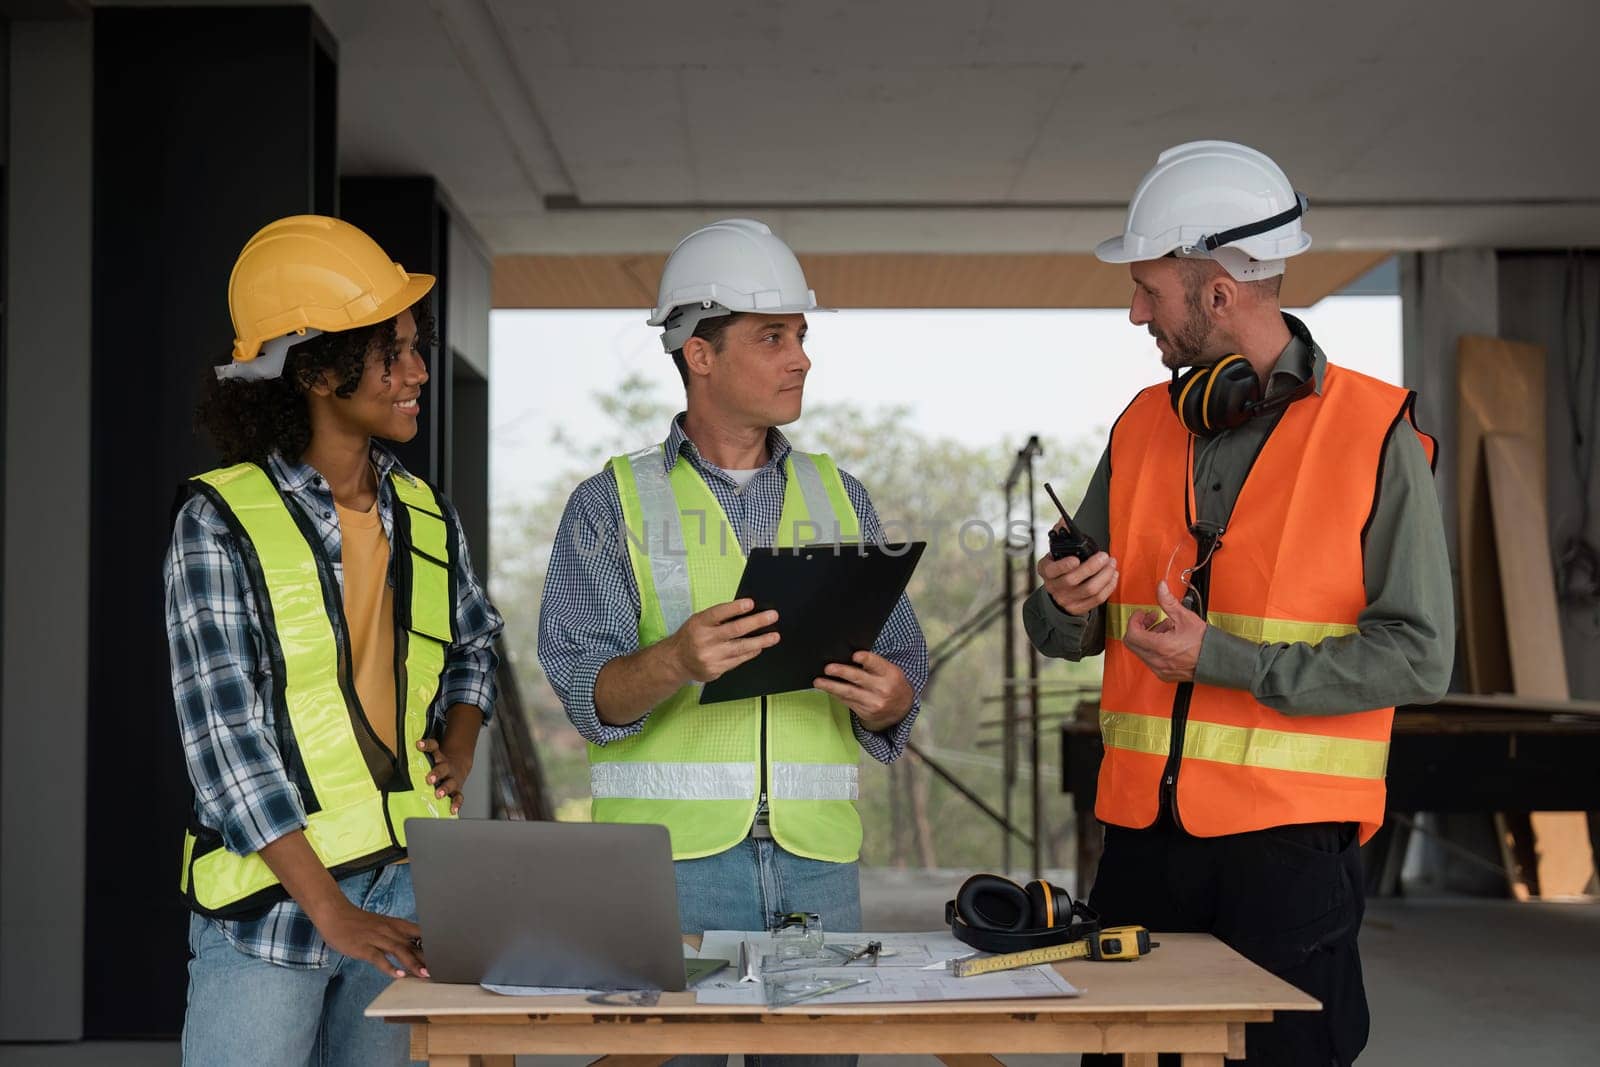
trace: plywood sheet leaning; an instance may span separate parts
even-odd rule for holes
[[[1458,546],[1464,655],[1471,691],[1488,694],[1514,691],[1486,478],[1482,438],[1489,433],[1523,434],[1534,446],[1538,493],[1542,501],[1545,490],[1544,414],[1545,410],[1545,352],[1541,346],[1483,336],[1466,335],[1458,340],[1458,394],[1459,402],[1457,468]]]
[[[1526,434],[1490,433],[1483,436],[1483,456],[1486,469],[1502,606],[1507,636],[1513,691],[1517,696],[1562,701],[1570,699],[1550,549],[1544,486],[1545,476],[1543,453]]]
[[[1517,696],[1562,701],[1570,699],[1549,543],[1542,427],[1535,438],[1522,434],[1490,433],[1483,435],[1482,444],[1513,689]],[[1594,869],[1594,859],[1584,812],[1535,813],[1530,816],[1537,854],[1537,891],[1542,898],[1583,895]]]

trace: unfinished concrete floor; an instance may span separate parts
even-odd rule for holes
[[[1374,1028],[1362,1067],[1486,1067],[1600,1064],[1600,1008],[1595,997],[1600,971],[1600,904],[1527,904],[1460,898],[1382,900],[1370,904],[1362,942]],[[863,876],[864,910],[868,926],[886,931],[936,927],[944,901],[960,883],[961,874],[876,870]],[[88,1043],[52,1046],[0,1045],[0,1064],[51,1067],[114,1064],[129,1067],[170,1067],[180,1061],[173,1043]],[[932,1067],[938,1062],[930,1057],[868,1057],[861,1067]],[[522,1059],[539,1067],[577,1067],[586,1061],[571,1057]],[[1060,1057],[1007,1057],[1012,1067],[1060,1065]]]

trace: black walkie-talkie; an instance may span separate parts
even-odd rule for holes
[[[1060,512],[1065,525],[1064,529],[1054,527],[1049,531],[1050,555],[1055,561],[1071,556],[1085,562],[1100,551],[1093,539],[1079,528],[1058,498],[1049,483],[1044,483],[1044,488]]]

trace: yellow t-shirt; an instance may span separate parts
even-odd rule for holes
[[[344,596],[344,608],[349,631],[354,688],[371,726],[391,758],[396,752],[398,724],[396,698],[394,592],[388,581],[390,549],[375,502],[371,510],[363,513],[336,505],[341,529]],[[369,762],[382,782],[393,770],[376,762],[377,753],[369,753]]]

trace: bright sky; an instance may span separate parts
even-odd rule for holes
[[[1106,430],[1139,388],[1165,378],[1153,340],[1118,310],[849,310],[811,316],[807,350],[813,361],[805,398],[807,411],[842,401],[872,406],[906,405],[918,430],[975,444],[1005,443],[1018,448],[1030,434],[1089,435],[1101,446]],[[547,444],[558,425],[573,439],[582,440],[585,426],[600,417],[592,398],[635,371],[649,376],[663,399],[681,403],[682,389],[670,359],[660,348],[658,330],[645,326],[646,309],[631,311],[494,311],[491,318],[491,493],[494,507],[532,496],[565,466],[564,456],[549,455]],[[1396,383],[1401,375],[1401,308],[1395,296],[1330,296],[1311,309],[1296,311],[1335,363]],[[639,447],[665,437],[664,426],[639,427]],[[826,447],[806,440],[804,418],[788,431],[800,447]]]

